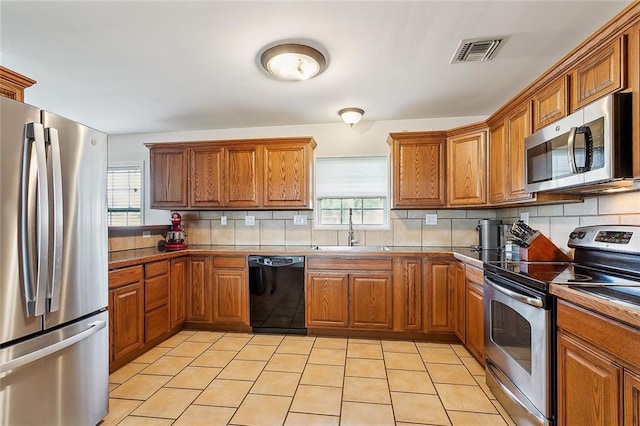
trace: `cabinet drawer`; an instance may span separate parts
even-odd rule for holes
[[[143,279],[143,270],[142,266],[136,266],[109,271],[108,283],[109,289],[114,289],[122,286],[140,281]]]
[[[245,256],[214,256],[213,260],[213,264],[214,268],[245,268],[247,265],[247,261]]]
[[[164,260],[160,261],[148,263],[144,264],[145,270],[145,278],[149,278],[160,275],[169,273],[169,260]]]
[[[152,340],[169,332],[170,328],[169,306],[164,306],[149,313],[145,314],[145,342],[149,342]]]
[[[475,284],[483,285],[483,270],[478,268],[472,267],[468,265],[467,264],[466,272],[466,276],[467,280]]]
[[[338,270],[345,270],[349,271],[360,270],[392,270],[392,258],[327,258],[321,257],[313,258],[307,258],[307,265],[309,269]]]
[[[169,275],[162,275],[164,276],[155,277],[151,279],[145,280],[145,312],[148,312],[159,307],[168,304],[169,284]]]

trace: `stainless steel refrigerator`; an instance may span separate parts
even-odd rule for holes
[[[0,97],[0,425],[96,425],[106,415],[108,406],[108,261],[106,211],[107,136],[103,133],[26,104]]]

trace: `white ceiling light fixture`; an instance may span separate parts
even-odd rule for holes
[[[327,64],[325,56],[318,50],[307,45],[291,43],[277,45],[269,48],[264,51],[260,57],[260,61],[263,67],[271,74],[279,79],[288,80],[306,80],[314,77],[323,72]]]
[[[348,108],[341,109],[338,113],[341,117],[345,123],[352,127],[361,120],[364,114],[364,110],[359,108],[350,107]]]

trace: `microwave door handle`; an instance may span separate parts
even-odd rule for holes
[[[575,155],[575,139],[577,128],[575,127],[571,127],[569,132],[568,141],[567,139],[568,147],[567,153],[568,157],[568,161],[570,169],[573,175],[578,173]]]
[[[586,172],[591,170],[593,162],[593,146],[594,148],[593,140],[593,136],[591,130],[589,126],[585,126],[580,128],[581,132],[585,134],[585,162],[584,166],[583,171]]]

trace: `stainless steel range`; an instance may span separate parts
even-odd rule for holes
[[[518,425],[554,425],[557,405],[555,392],[556,384],[555,298],[549,291],[550,284],[565,285],[611,301],[640,309],[640,226],[612,226],[577,227],[570,235],[568,245],[575,249],[574,262],[521,262],[507,261],[485,262],[484,298],[486,374],[487,384]]]

